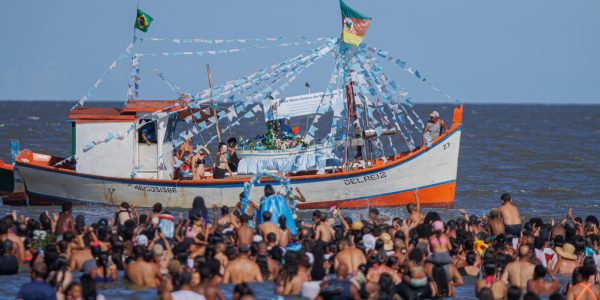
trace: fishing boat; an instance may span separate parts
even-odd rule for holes
[[[14,188],[14,181],[13,166],[10,164],[4,163],[1,159],[0,162],[0,196],[4,196],[9,194],[13,192]]]
[[[122,151],[116,148],[113,152],[91,157],[89,169],[83,171],[53,165],[64,158],[24,151],[17,157],[16,166],[26,184],[26,192],[31,204],[55,204],[65,201],[87,204],[100,204],[117,205],[124,201],[140,207],[148,207],[158,202],[171,207],[190,207],[195,196],[202,195],[209,205],[235,205],[248,178],[208,179],[199,181],[139,178],[112,176],[118,174],[120,166],[128,165],[121,172],[129,173],[133,160],[138,160],[151,150],[138,149],[147,146],[132,138],[122,142],[132,149],[127,157],[120,158],[115,154]],[[456,189],[456,180],[461,133],[463,107],[459,106],[454,111],[453,123],[449,130],[427,147],[388,158],[386,162],[379,158],[368,168],[319,175],[309,174],[289,177],[291,184],[303,191],[308,202],[298,204],[298,208],[326,208],[335,205],[344,208],[356,208],[372,206],[398,206],[416,202],[417,195],[422,205],[436,207],[453,207]],[[128,127],[132,123],[138,122],[134,114],[129,115],[125,113],[112,115],[102,110],[88,111],[86,115],[71,114],[77,126],[90,127],[89,132],[94,132],[94,128],[103,128],[108,125]],[[162,172],[157,168],[143,170],[145,176]],[[261,185],[270,183],[276,186],[280,183],[266,180]],[[124,111],[140,112],[139,108]],[[256,201],[259,195],[253,195],[252,200]],[[140,156],[133,155],[136,151]]]
[[[417,147],[414,142],[421,139],[424,123],[413,109],[413,101],[391,76],[383,71],[382,63],[390,63],[437,92],[441,92],[416,69],[408,66],[404,60],[362,43],[370,18],[352,19],[362,15],[342,3],[343,33],[340,38],[301,39],[276,45],[280,47],[304,43],[320,43],[318,47],[256,72],[213,87],[208,66],[209,88],[195,94],[183,91],[166,79],[161,71],[155,73],[179,96],[174,100],[137,100],[140,77],[139,58],[147,56],[192,56],[205,53],[213,55],[242,52],[239,48],[226,50],[167,53],[136,53],[129,46],[124,57],[132,57],[132,75],[126,105],[114,108],[90,107],[83,104],[92,95],[89,91],[70,112],[68,117],[72,124],[72,156],[62,157],[22,150],[16,159],[15,168],[23,180],[29,204],[54,204],[64,202],[91,204],[118,205],[124,201],[139,207],[149,207],[158,202],[168,207],[191,207],[194,197],[203,196],[208,206],[219,205],[234,206],[240,199],[240,192],[246,191],[250,181],[257,186],[271,184],[276,188],[288,188],[288,184],[301,190],[307,200],[297,208],[326,208],[335,205],[342,208],[399,206],[419,201],[422,206],[441,207],[454,207],[458,162],[462,125],[463,105],[454,107],[451,125],[437,137]],[[181,167],[197,163],[189,158],[209,146],[222,142],[221,134],[260,118],[264,115],[267,134],[259,143],[240,145],[237,150],[243,164],[253,166],[238,170],[237,175],[219,179],[214,178],[214,166],[207,166],[203,178],[191,180]],[[333,57],[335,65],[324,92],[285,97],[287,87],[305,70],[324,57]],[[280,131],[279,124],[301,116],[306,122],[305,130]],[[204,43],[212,45],[248,41],[240,39],[221,40],[183,39],[189,43]],[[255,174],[278,173],[288,177],[285,183],[266,177],[254,183]],[[184,152],[182,147],[196,143],[197,148]],[[283,40],[266,38],[255,41],[266,43]],[[260,195],[253,193],[248,199],[256,202]],[[358,32],[352,26],[361,22],[362,26]],[[93,85],[95,89],[102,82],[102,78]],[[181,39],[173,39],[174,44],[180,44]],[[109,71],[117,65],[116,59]]]

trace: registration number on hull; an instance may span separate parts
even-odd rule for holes
[[[345,185],[347,185],[360,184],[374,181],[386,178],[386,173],[384,172],[381,172],[377,173],[365,176],[348,179],[344,180]]]
[[[135,185],[134,188],[139,191],[149,192],[162,193],[177,193],[177,192],[176,188],[172,187],[173,188],[169,187],[151,186],[139,185]]]

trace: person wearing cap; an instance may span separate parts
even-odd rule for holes
[[[452,259],[448,251],[452,250],[452,246],[448,237],[444,232],[444,224],[441,220],[437,220],[432,223],[432,234],[429,238],[429,244],[431,252],[432,253],[429,259],[429,261],[437,265],[446,265],[451,263]]]
[[[441,119],[439,114],[437,111],[433,111],[430,115],[430,119],[426,123],[423,130],[422,147],[429,144],[439,137],[443,132],[447,130],[445,122]]]
[[[556,247],[555,250],[558,256],[558,259],[554,267],[550,273],[558,275],[568,275],[572,274],[575,269],[580,265],[577,260],[577,256],[575,253],[575,248],[571,243],[566,243],[561,247]]]

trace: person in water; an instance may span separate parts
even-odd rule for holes
[[[207,178],[204,175],[205,171],[206,159],[207,155],[210,155],[210,151],[204,146],[200,146],[201,148],[202,149],[192,156],[191,161],[192,172],[193,176],[192,180],[199,180]]]
[[[213,173],[213,179],[224,179],[228,171],[231,177],[235,177],[229,166],[229,161],[228,156],[229,156],[227,144],[221,142],[219,145],[219,150],[217,154],[217,158],[214,172]]]
[[[518,208],[513,204],[511,195],[509,193],[505,193],[501,195],[501,202],[502,204],[499,210],[503,220],[505,228],[505,235],[511,235],[516,238],[520,238],[522,223]]]
[[[424,146],[438,138],[443,132],[447,130],[446,124],[445,124],[444,120],[440,119],[439,112],[433,111],[430,115],[430,119],[427,121],[423,130],[422,146]]]

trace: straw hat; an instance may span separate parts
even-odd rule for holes
[[[363,230],[361,229],[365,226],[364,225],[361,221],[356,221],[352,223],[351,228],[353,230],[358,231]]]
[[[577,260],[577,255],[575,255],[575,248],[572,244],[568,243],[566,243],[561,247],[557,247],[555,250],[559,256],[565,259],[570,260]]]
[[[390,235],[387,233],[381,233],[378,239],[382,240],[384,243],[384,249],[385,251],[389,251],[393,250],[393,247],[394,245]]]

